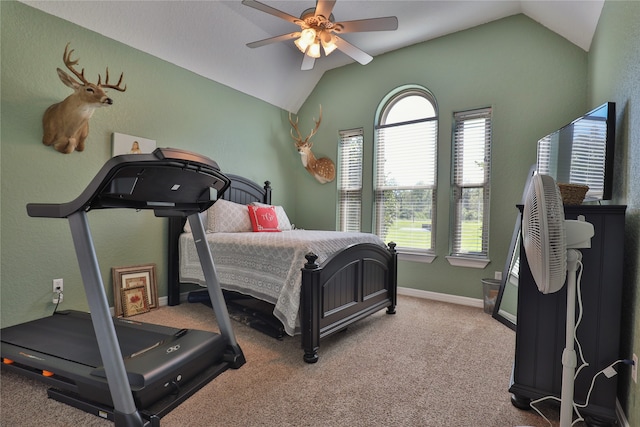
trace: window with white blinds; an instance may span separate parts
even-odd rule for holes
[[[451,255],[456,256],[488,258],[489,237],[490,172],[491,164],[491,107],[477,110],[454,113],[454,126],[452,150],[453,165],[452,170],[452,206]]]
[[[361,230],[362,173],[363,149],[363,129],[358,129],[339,131],[337,179],[338,200],[337,227],[339,231],[360,232]]]
[[[426,89],[412,87],[399,91],[387,100],[378,117],[376,129],[374,171],[374,184],[375,196],[374,205],[376,233],[384,240],[396,242],[398,251],[409,253],[430,253],[434,251],[437,160],[437,141],[438,121],[435,100]]]

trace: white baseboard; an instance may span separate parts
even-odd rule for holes
[[[168,305],[168,298],[169,297],[165,296],[163,297],[159,297],[158,300],[159,307]],[[188,299],[189,291],[181,293],[180,294],[180,302],[186,302]]]
[[[454,295],[428,291],[414,289],[412,288],[398,287],[398,294],[403,295],[439,301],[474,307],[483,308],[484,304],[483,300],[479,299]]]

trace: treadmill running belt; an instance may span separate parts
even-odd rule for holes
[[[90,317],[86,313],[86,319],[76,317],[77,312],[57,312],[52,316],[2,329],[2,341],[7,342],[28,349],[55,356],[67,360],[95,368],[103,365],[99,351],[98,344]],[[139,330],[116,321],[115,325],[122,355],[126,357],[136,352],[149,347],[168,338],[167,334],[149,331],[143,333]]]

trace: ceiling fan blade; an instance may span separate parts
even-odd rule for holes
[[[295,38],[300,36],[300,32],[294,32],[285,34],[253,42],[247,43],[246,47],[255,48],[274,43],[284,41],[295,39]]]
[[[253,0],[242,0],[242,4],[253,8],[272,15],[297,25],[302,21],[298,18],[281,11],[272,7],[257,1]]]
[[[367,19],[347,21],[336,23],[333,31],[337,33],[366,32],[375,31],[390,31],[397,30],[398,26],[398,22],[397,17],[393,16],[389,17],[384,17]]]
[[[315,61],[315,58],[311,57],[310,56],[305,54],[304,56],[303,54],[303,59],[301,67],[301,70],[305,71],[313,69]]]
[[[372,61],[373,57],[341,38],[335,35],[335,42],[338,49],[346,54],[361,64],[365,65]]]
[[[318,0],[317,5],[315,11],[315,15],[321,15],[328,19],[329,19],[333,9],[336,2],[336,0]]]

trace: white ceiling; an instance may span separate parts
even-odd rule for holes
[[[26,4],[71,22],[289,111],[296,112],[313,89],[325,71],[355,62],[340,51],[316,60],[314,70],[301,72],[302,53],[289,41],[252,49],[245,47],[246,43],[295,31],[297,26],[276,17],[242,5],[239,1],[108,1],[104,0],[66,1],[42,1],[20,0]],[[343,21],[397,15],[400,27],[395,31],[342,34],[343,38],[373,56],[411,45],[509,16],[522,13],[588,51],[605,0],[533,1],[499,0],[495,1],[475,0],[408,0],[338,0],[333,10],[335,21]],[[260,0],[265,4],[298,17],[303,10],[315,6],[315,0]]]

